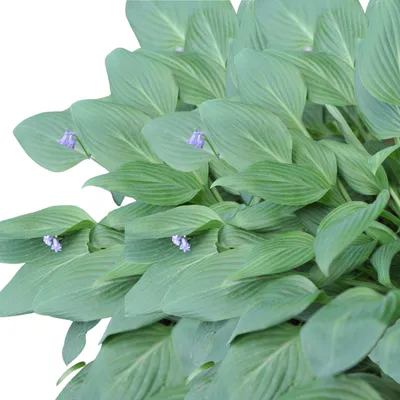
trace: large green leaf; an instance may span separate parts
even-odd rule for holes
[[[65,364],[68,365],[80,355],[86,344],[86,334],[98,324],[99,320],[93,320],[95,321],[81,322],[72,322],[70,327],[65,338],[62,354],[63,358]]]
[[[239,210],[229,222],[231,224],[243,229],[248,230],[264,232],[269,232],[285,230],[299,230],[302,226],[298,219],[293,213],[300,207],[294,206],[287,206],[274,203],[270,201],[264,201],[256,205]]]
[[[378,281],[383,285],[390,288],[394,288],[390,275],[391,264],[394,257],[400,250],[400,241],[394,240],[396,241],[391,242],[380,247],[373,255],[371,259],[371,262],[378,274]]]
[[[164,318],[165,315],[162,313],[154,313],[152,314],[133,317],[129,317],[125,316],[125,301],[123,300],[118,307],[114,313],[102,337],[100,342],[102,343],[110,336],[131,331],[133,331],[152,324]]]
[[[217,253],[215,244],[217,241],[217,230],[211,230],[202,235],[196,236],[191,240],[191,251],[187,253],[180,252],[177,246],[173,245],[170,238],[166,239],[168,247],[172,252],[161,251],[154,260],[155,264],[150,267],[139,281],[126,296],[126,315],[131,316],[147,314],[161,311],[162,300],[181,273],[190,267],[196,268],[200,266],[200,261]],[[157,252],[157,243],[153,243],[150,251]]]
[[[46,235],[54,236],[72,232],[78,230],[91,227],[94,223],[92,219],[86,212],[79,208],[74,206],[54,206],[38,211],[6,220],[0,222],[0,239],[28,239],[42,237]]]
[[[168,206],[159,206],[155,205],[147,204],[139,200],[134,202],[122,207],[116,209],[112,211],[104,218],[99,223],[103,225],[118,230],[124,230],[126,224],[138,218],[139,218],[172,209]]]
[[[307,89],[302,77],[297,68],[286,61],[279,59],[271,54],[267,53],[262,53],[249,49],[244,49],[235,58],[235,65],[238,81],[238,86],[241,98],[244,102],[260,106],[270,111],[279,116],[288,128],[296,128],[304,131],[304,127],[301,121],[306,99]]]
[[[268,400],[277,399],[294,386],[303,385],[312,380],[313,376],[301,349],[298,328],[290,325],[283,325],[272,329],[247,335],[235,340],[230,348],[217,373],[210,398],[213,400],[222,399],[237,400],[241,399],[262,400]]]
[[[253,247],[260,244],[260,243],[264,243],[266,239],[270,239],[271,237],[275,237],[276,233],[265,233],[267,234],[257,233],[238,228],[230,224],[226,224],[220,229],[218,237],[218,242],[220,246],[226,250],[227,249],[246,247]]]
[[[82,230],[75,234],[67,237],[63,240],[63,252],[57,253],[49,250],[43,242],[40,243],[46,250],[46,255],[38,260],[28,262],[20,268],[9,283],[4,287],[0,293],[0,316],[4,317],[8,316],[25,314],[33,312],[33,303],[42,286],[47,282],[51,273],[55,271],[62,266],[88,253],[87,245],[89,230]]]
[[[304,277],[296,275],[293,275],[275,280],[268,285],[268,290],[261,301],[248,309],[241,317],[237,326],[231,337],[231,341],[238,336],[249,332],[263,330],[282,323],[297,316],[316,300],[320,293],[316,286],[311,281]]]
[[[34,311],[39,314],[78,321],[89,321],[102,318],[111,317],[119,303],[135,282],[132,278],[114,282],[106,282],[102,285],[94,285],[98,278],[114,267],[118,263],[123,262],[123,246],[116,246],[111,248],[86,255],[65,265],[53,272],[36,297],[34,303]]]
[[[225,281],[229,276],[241,269],[248,257],[249,247],[226,251],[203,260],[197,265],[192,265],[180,274],[164,298],[162,304],[162,311],[168,314],[208,321],[217,321],[239,317],[252,305],[260,301],[268,293],[267,281],[263,280],[244,281],[239,283]]]
[[[149,398],[149,400],[184,400],[186,395],[189,391],[189,387],[183,384],[182,385],[174,387],[162,389],[155,395]]]
[[[177,171],[166,165],[161,164],[139,163],[128,163],[116,170],[104,175],[93,178],[86,182],[84,186],[96,186],[113,192],[117,192],[154,205],[178,205],[190,201],[199,193],[203,186],[194,173],[186,173]]]
[[[316,169],[303,165],[272,163],[274,162],[260,162],[252,165],[244,171],[237,174],[228,176],[221,178],[214,182],[214,186],[222,186],[242,192],[262,197],[267,200],[270,200],[278,204],[293,205],[306,205],[317,201],[326,194],[331,187],[324,176],[319,173]]]
[[[91,230],[89,238],[89,245],[91,249],[102,249],[112,247],[112,246],[124,244],[124,232],[113,229],[101,224],[96,224]]]
[[[360,76],[359,71],[360,67],[358,62],[356,70],[355,85],[355,90],[357,105],[359,111],[368,127],[369,127],[374,136],[378,139],[386,139],[400,136],[400,106],[389,104],[379,100],[370,94],[362,82]]]
[[[364,373],[356,373],[351,375],[351,377],[356,377],[365,381],[372,387],[381,395],[383,400],[397,400],[400,395],[400,385],[390,378],[384,375],[380,377],[376,375]]]
[[[329,268],[336,257],[347,247],[352,244],[359,235],[369,228],[372,222],[376,220],[385,208],[389,198],[389,192],[385,190],[379,194],[374,203],[360,209],[356,209],[341,218],[336,219],[334,222],[320,230],[317,235],[314,245],[316,260],[320,269],[325,275],[329,275]]]
[[[369,158],[369,166],[371,170],[374,174],[376,174],[379,168],[384,162],[384,161],[400,148],[400,144],[396,144],[395,146],[390,146],[380,151],[379,151]]]
[[[354,90],[354,69],[337,56],[327,53],[307,53],[298,55],[268,50],[265,53],[274,55],[283,60],[290,62],[299,68],[303,75],[307,84],[308,90],[308,96],[311,101],[318,104],[329,104],[339,106],[344,106],[356,104]]]
[[[148,142],[151,148],[162,160],[175,169],[183,171],[192,171],[197,169],[216,158],[207,142],[203,149],[199,149],[187,143],[196,128],[201,131],[202,122],[198,111],[191,112],[175,112],[156,119],[147,124],[144,128],[142,132],[145,138]]]
[[[141,50],[140,52],[147,57],[158,62],[161,62],[172,70],[175,76],[179,86],[179,98],[186,103],[191,104],[198,105],[207,100],[218,98],[224,98],[226,93],[226,72],[224,67],[206,56],[194,53],[180,53],[176,54],[164,53],[157,53]]]
[[[43,245],[43,238],[35,238],[33,239],[9,239],[11,240],[3,239],[0,240],[0,263],[12,264],[16,264],[23,263],[30,261],[35,261],[40,259],[49,254],[49,248]]]
[[[279,234],[274,238],[270,239],[256,246],[252,249],[248,259],[241,269],[229,278],[233,280],[278,273],[289,271],[302,265],[314,258],[314,251],[313,249],[314,237],[304,232],[288,232]]]
[[[116,102],[132,106],[145,113],[153,117],[165,114],[174,111],[176,106],[178,94],[178,86],[172,73],[168,68],[157,62],[145,57],[139,52],[132,52],[122,49],[116,49],[107,56],[106,62],[107,72],[109,77],[112,97]]]
[[[314,33],[320,4],[320,0],[269,0],[265,1],[260,1],[256,2],[256,11],[257,21],[262,25],[265,30],[269,45],[274,48],[289,50],[303,50],[312,46],[314,38]]]
[[[239,103],[220,100],[214,100],[203,103],[200,107],[200,113],[206,129],[207,135],[212,142],[215,149],[222,159],[226,160],[230,165],[240,170],[245,168],[259,161],[275,161],[285,163],[291,163],[292,141],[290,133],[281,121],[274,115],[258,107]]]
[[[301,339],[304,350],[314,372],[318,376],[328,376],[337,374],[350,368],[359,363],[373,348],[388,326],[400,316],[399,309],[400,291],[392,291],[385,297],[368,288],[353,288],[341,294],[328,304],[316,312],[301,330]]]
[[[225,68],[225,64],[227,59],[228,53],[229,39],[236,37],[238,26],[237,17],[232,6],[223,8],[219,7],[199,11],[191,18],[187,32],[185,46],[185,51],[194,52],[208,56]]]
[[[78,142],[74,150],[66,148],[58,143],[67,129],[73,132],[74,124],[69,109],[61,112],[50,112],[42,113],[27,119],[20,123],[14,130],[14,135],[24,150],[36,163],[49,170],[55,172],[62,172],[74,166],[83,160],[87,158]]]
[[[126,226],[126,233],[127,239],[156,239],[175,236],[176,235],[184,236],[215,228],[219,228],[222,224],[222,221],[218,215],[208,207],[196,205],[182,206],[163,212],[137,219]]]
[[[113,398],[124,400],[134,399],[139,400],[144,400],[155,394],[164,387],[176,386],[184,381],[180,366],[174,352],[171,337],[171,328],[160,324],[154,325],[130,332],[112,336],[103,343],[102,347],[87,376],[87,385],[81,393],[81,399],[91,399],[106,400]]]
[[[385,333],[384,335],[379,341],[377,345],[370,354],[370,358],[381,368],[384,373],[388,375],[399,383],[400,379],[400,369],[398,361],[400,357],[400,348],[399,344],[400,334],[400,320],[395,325],[391,326]]]
[[[367,20],[360,3],[357,1],[350,1],[347,6],[334,9],[326,10],[320,17],[317,24],[314,41],[314,50],[318,52],[324,52],[333,54],[343,59],[348,64],[353,68],[356,55],[358,39],[364,39],[367,26]]]
[[[400,79],[399,59],[400,57],[400,35],[398,29],[400,22],[400,3],[396,0],[386,0],[377,2],[371,17],[367,33],[359,55],[359,69],[362,82],[368,91],[376,98],[384,102],[396,105],[400,105],[400,86],[398,83]]]
[[[184,47],[188,23],[191,16],[198,10],[205,10],[211,8],[219,8],[226,10],[232,7],[227,0],[193,0],[184,2],[180,1],[140,0],[128,0],[126,6],[126,14],[130,24],[142,48],[157,50],[176,50],[178,51]]]
[[[145,124],[150,121],[149,117],[140,111],[128,106],[93,100],[86,100],[75,103],[71,108],[73,118],[85,143],[87,151],[90,152],[94,159],[109,170],[115,169],[128,162],[141,161],[158,162],[157,158],[150,150],[140,131]]]
[[[345,179],[351,188],[360,193],[366,195],[376,195],[381,191],[388,188],[388,181],[385,170],[380,166],[375,174],[373,173],[369,165],[369,158],[367,153],[362,153],[352,145],[332,141],[324,140],[322,143],[333,151],[336,156],[340,173]]]
[[[295,388],[279,399],[280,400],[383,400],[381,396],[368,384],[363,380],[343,375],[343,376],[334,377],[323,379],[318,379],[308,385],[301,387]]]

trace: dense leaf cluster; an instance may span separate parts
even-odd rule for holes
[[[99,356],[85,367],[83,362],[73,365],[68,373],[84,366],[61,393],[58,400],[244,400],[395,400],[400,398],[400,288],[399,194],[400,162],[400,3],[396,0],[372,0],[365,15],[358,0],[243,0],[237,15],[228,0],[149,1],[127,0],[127,17],[142,47],[133,53],[119,48],[107,56],[106,65],[112,94],[104,99],[78,101],[68,110],[37,115],[22,122],[14,133],[30,158],[51,171],[65,171],[89,156],[109,171],[85,183],[110,191],[119,206],[126,195],[137,201],[112,211],[98,224],[85,212],[73,206],[53,207],[0,223],[0,262],[25,264],[0,294],[0,316],[36,313],[71,320],[62,355],[67,366],[77,358],[84,347],[86,334],[100,319],[112,317],[104,336]],[[61,252],[50,251],[54,239]]]

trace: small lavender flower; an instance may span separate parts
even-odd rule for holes
[[[52,246],[53,242],[53,237],[48,235],[47,235],[43,237],[43,242],[48,246]]]
[[[176,46],[176,50],[175,48],[176,52],[184,52],[184,47],[178,46],[177,48]]]
[[[56,253],[63,251],[62,250],[62,246],[58,239],[57,238],[53,238],[52,244],[51,246],[51,250],[52,250]]]
[[[306,52],[312,52],[313,50],[314,49],[310,46],[305,46],[303,50]]]
[[[172,241],[176,246],[180,246],[182,238],[182,236],[177,235],[173,235],[175,236],[172,236]]]
[[[204,133],[195,129],[193,134],[192,135],[188,141],[187,139],[187,143],[196,147],[197,148],[201,149],[204,147],[205,141],[204,137]]]
[[[190,251],[191,247],[188,241],[184,236],[181,240],[180,249],[181,250],[185,253],[188,251]]]
[[[76,140],[76,133],[68,130],[67,128],[63,136],[58,142],[59,144],[64,146],[70,149],[74,149],[75,146],[77,141]]]

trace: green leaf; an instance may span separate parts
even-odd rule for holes
[[[384,373],[388,375],[392,378],[399,383],[400,379],[400,370],[398,362],[400,355],[400,346],[398,345],[400,337],[400,320],[395,325],[391,326],[385,333],[384,335],[379,341],[377,345],[370,354],[369,356],[381,369]]]
[[[343,176],[351,188],[360,193],[366,195],[376,195],[381,191],[388,188],[388,181],[385,170],[381,167],[379,167],[376,174],[372,172],[369,166],[369,157],[367,153],[362,153],[353,146],[352,145],[331,141],[325,140],[321,143],[330,148],[335,153],[337,160],[340,174]]]
[[[255,195],[274,202],[278,204],[293,205],[305,205],[317,201],[327,193],[330,188],[330,184],[326,180],[326,178],[313,168],[304,165],[284,164],[269,162],[260,162],[252,165],[244,171],[234,175],[223,177],[214,182],[213,186],[225,186],[231,189]]]
[[[319,226],[322,220],[333,210],[332,207],[327,206],[322,204],[315,203],[299,209],[295,213],[295,214],[301,223],[308,232],[315,236],[317,232]]]
[[[126,6],[126,14],[129,22],[142,48],[157,50],[175,50],[184,47],[187,28],[190,17],[198,10],[204,10],[214,8],[220,8],[224,10],[232,7],[227,0],[222,0],[215,1],[209,0],[197,0],[181,2],[173,1],[135,0],[128,0]]]
[[[237,318],[229,320],[214,322],[201,322],[196,331],[193,337],[192,346],[190,352],[190,356],[193,361],[194,365],[199,366],[199,367],[210,361],[214,364],[221,362],[225,357],[229,348],[228,342],[238,322]]]
[[[124,233],[108,227],[101,224],[97,224],[91,229],[89,238],[90,244],[92,247],[100,249],[108,248],[114,246],[124,244]]]
[[[264,53],[270,53],[276,57],[291,63],[298,67],[305,79],[309,91],[308,96],[311,101],[318,104],[328,104],[340,106],[352,105],[356,103],[354,91],[354,69],[341,59],[334,55],[326,53],[319,53],[291,54],[268,50]]]
[[[230,165],[239,170],[244,169],[259,161],[273,161],[285,163],[291,163],[292,141],[290,133],[280,120],[274,115],[261,108],[240,103],[221,100],[213,100],[203,103],[200,107],[200,113],[206,129],[207,134],[220,158],[227,161]],[[226,132],[230,132],[228,141]]]
[[[80,370],[78,374],[74,376],[72,380],[68,383],[59,395],[56,400],[76,400],[84,384],[85,384],[88,373],[93,363],[88,363],[84,368]]]
[[[304,232],[287,232],[278,234],[276,237],[266,241],[254,247],[249,255],[248,259],[241,269],[231,276],[230,279],[235,280],[258,276],[274,274],[289,271],[302,265],[314,258],[314,251],[313,249],[314,237]]]
[[[329,275],[329,268],[336,257],[347,247],[353,243],[355,239],[369,227],[373,221],[377,219],[386,206],[389,199],[389,191],[384,191],[380,193],[375,202],[367,206],[349,213],[330,225],[325,227],[318,232],[314,244],[314,248],[316,257],[316,261],[320,269],[325,275]]]
[[[355,90],[357,105],[358,109],[366,124],[376,138],[382,140],[400,136],[400,108],[399,106],[386,103],[379,100],[370,94],[361,80],[359,70],[359,62],[356,69],[355,84]]]
[[[207,100],[218,98],[224,98],[226,93],[226,69],[219,64],[206,56],[194,53],[181,53],[177,54],[163,53],[157,53],[141,50],[140,52],[147,57],[163,64],[172,70],[179,86],[179,98],[186,103],[198,105]]]
[[[400,241],[394,241],[380,247],[373,255],[371,259],[371,262],[378,274],[378,281],[383,285],[390,288],[394,288],[390,275],[390,269],[392,261],[394,257],[400,250]]]
[[[372,156],[369,159],[369,166],[371,170],[374,175],[376,174],[379,168],[388,157],[392,155],[392,153],[399,149],[400,148],[400,144],[396,144],[398,145],[388,147],[376,153]]]
[[[49,252],[49,248],[43,245],[43,238],[35,238],[33,239],[9,239],[11,240],[3,239],[0,240],[0,263],[13,264],[25,263],[25,262],[38,260],[46,256]]]
[[[86,334],[98,324],[99,320],[93,320],[95,321],[81,322],[72,322],[72,323],[66,335],[62,352],[63,359],[65,364],[68,365],[73,361],[80,355],[84,348],[86,344]]]
[[[87,377],[87,384],[81,394],[81,399],[108,399],[112,397],[118,399],[125,399],[132,398],[132,392],[137,400],[144,400],[157,393],[164,387],[171,387],[183,383],[183,377],[179,363],[174,351],[171,336],[171,327],[167,327],[161,324],[156,324],[134,331],[112,336],[105,341]]]
[[[208,207],[195,205],[189,206],[182,206],[163,212],[137,219],[126,227],[127,240],[132,239],[156,239],[175,236],[176,235],[184,236],[215,228],[219,228],[222,224],[222,221],[218,215]]]
[[[332,186],[336,185],[337,179],[337,163],[335,155],[332,151],[318,142],[306,137],[302,133],[292,131],[293,145],[293,161],[298,164],[307,165],[318,170],[321,174],[325,176],[327,182],[329,182]]]
[[[204,186],[196,177],[195,173],[186,173],[177,171],[166,165],[161,164],[139,163],[128,163],[118,169],[107,174],[92,178],[87,181],[84,186],[97,186],[109,191],[121,193],[127,196],[135,198],[154,205],[178,205],[189,201],[199,193]]]
[[[213,387],[211,400],[223,399],[236,400],[242,399],[265,400],[280,399],[284,393],[296,386],[307,384],[313,377],[302,351],[299,338],[299,328],[289,325],[283,325],[272,329],[247,335],[236,339],[230,348],[217,373]],[[233,379],[233,377],[240,377],[240,379]]]
[[[157,155],[161,159],[174,169],[187,172],[194,171],[215,158],[210,146],[206,142],[203,149],[199,149],[187,143],[196,128],[201,130],[202,123],[197,110],[190,112],[175,112],[156,119],[147,124],[142,131],[143,135],[149,144],[151,148]]]
[[[38,260],[28,262],[20,268],[9,283],[4,287],[0,293],[0,316],[2,317],[32,313],[34,300],[44,284],[49,280],[49,276],[60,267],[87,254],[88,250],[87,245],[89,230],[82,230],[73,235],[67,237],[62,241],[63,245],[63,252],[57,253],[49,250],[42,241],[41,245],[46,249],[46,255]]]
[[[42,237],[46,235],[56,236],[91,227],[95,223],[92,219],[86,212],[79,208],[74,206],[54,206],[31,213],[6,220],[0,222],[0,239],[28,239]]]
[[[353,68],[356,55],[358,39],[364,39],[367,27],[367,19],[359,2],[356,2],[351,2],[345,7],[327,10],[319,17],[315,33],[314,44],[314,50],[318,52],[324,52],[333,54],[339,57]]]
[[[155,323],[155,322],[159,321],[164,318],[165,315],[162,313],[155,313],[147,315],[132,317],[125,317],[125,303],[124,299],[114,313],[108,325],[104,334],[100,341],[101,344],[110,336],[122,333],[133,331]]]
[[[229,224],[222,226],[219,232],[218,237],[218,244],[223,248],[228,249],[232,248],[249,247],[253,247],[261,243],[265,243],[265,240],[275,236],[275,234],[260,234],[238,228]]]
[[[144,56],[139,52],[132,52],[122,49],[116,49],[106,57],[106,66],[110,84],[112,97],[119,103],[132,106],[145,113],[153,117],[165,114],[174,111],[177,103],[178,91],[178,87],[171,71],[166,67]]]
[[[400,4],[395,0],[378,1],[376,4],[370,20],[366,36],[359,57],[359,69],[362,82],[368,91],[375,97],[381,101],[395,105],[400,105],[400,87],[398,83],[400,79],[400,72],[398,62],[400,55],[400,39],[397,28],[400,23]]]
[[[70,111],[69,109],[61,112],[50,112],[42,113],[27,119],[20,123],[14,130],[14,134],[21,146],[28,155],[31,158],[42,167],[54,172],[61,172],[71,168],[83,160],[87,158],[81,146],[77,144],[74,150],[66,148],[58,143],[64,134],[66,129],[73,130],[74,126]]]
[[[172,209],[168,206],[158,206],[145,203],[137,199],[136,201],[127,205],[114,210],[109,213],[100,223],[101,224],[117,230],[124,230],[126,224],[138,218]]]
[[[318,379],[306,386],[295,388],[279,399],[281,400],[309,400],[313,399],[324,400],[383,400],[381,396],[368,384],[363,380],[343,375],[337,377],[333,377],[322,379]]]
[[[168,248],[173,251],[169,252],[161,250],[157,258],[154,258],[154,263],[145,273],[139,281],[126,296],[126,316],[133,316],[147,314],[161,311],[161,304],[163,299],[177,279],[188,267],[198,268],[200,261],[218,253],[215,244],[217,241],[217,231],[213,230],[194,237],[191,241],[191,251],[187,253],[183,253],[179,248],[172,243],[170,238],[166,239]],[[151,250],[153,253],[157,252],[157,243],[151,240]]]
[[[129,279],[113,282],[106,282],[100,286],[93,286],[97,279],[123,261],[123,246],[115,246],[109,249],[100,251],[84,256],[67,264],[53,272],[50,278],[43,286],[34,301],[34,311],[39,314],[78,321],[89,321],[104,318],[111,317],[119,303],[135,282],[135,280]]]
[[[232,220],[237,213],[241,210],[242,210],[247,207],[246,206],[232,201],[228,201],[224,202],[220,202],[210,207],[213,211],[217,213],[221,219],[225,222],[228,222]]]
[[[180,274],[164,298],[162,304],[162,311],[167,314],[207,321],[217,321],[239,317],[252,305],[260,301],[268,293],[267,281],[260,280],[237,282],[226,282],[227,277],[240,270],[247,259],[249,252],[249,248],[243,248],[223,252],[203,260],[197,265],[192,265]]]
[[[268,41],[270,47],[275,48],[289,50],[301,50],[313,46],[314,34],[320,4],[320,0],[270,0],[266,1],[256,2],[256,11],[257,21],[262,25],[265,30]]]
[[[149,400],[184,400],[186,395],[190,388],[184,385],[180,385],[182,386],[178,386],[169,388],[162,389],[155,395],[149,398]]]
[[[84,367],[85,367],[86,363],[84,362],[80,362],[76,364],[67,369],[64,373],[58,380],[56,384],[57,386],[63,382],[69,375],[75,371]]]
[[[229,223],[243,229],[248,230],[264,232],[269,232],[291,230],[300,230],[302,226],[294,213],[298,208],[297,206],[288,206],[274,203],[270,201],[263,201],[261,203],[239,210],[232,219],[229,220]]]
[[[275,326],[297,316],[313,303],[321,293],[311,281],[304,277],[296,275],[293,275],[275,280],[269,283],[265,297],[258,303],[248,309],[241,317],[237,326],[230,339],[230,343],[238,336],[250,332],[263,330]]]
[[[89,100],[76,102],[71,108],[73,119],[85,143],[86,148],[96,161],[109,170],[115,169],[128,162],[142,161],[157,162],[157,158],[151,151],[148,145],[142,135],[141,130],[146,123],[150,121],[149,117],[140,111],[132,107],[124,105],[109,103],[103,101]]]
[[[302,77],[300,73],[296,67],[287,62],[277,58],[269,53],[262,53],[249,49],[244,49],[235,58],[235,65],[238,81],[238,86],[241,98],[244,102],[260,106],[272,112],[282,119],[282,120],[288,128],[295,128],[305,131],[301,121],[306,99],[307,89]]]
[[[350,376],[355,377],[363,380],[369,384],[372,387],[381,395],[383,400],[397,400],[400,395],[400,385],[390,378],[384,375],[382,378],[375,375],[364,373],[357,373]]]
[[[385,297],[368,288],[353,288],[341,294],[315,313],[302,329],[301,334],[302,345],[311,367],[316,375],[322,377],[337,374],[350,368],[359,363],[374,347],[389,325],[400,316],[399,311],[400,292],[396,291],[389,292]]]
[[[194,52],[211,58],[225,68],[225,64],[227,59],[228,53],[229,39],[236,37],[238,26],[237,17],[233,7],[228,6],[224,8],[219,7],[198,11],[191,19],[189,23],[186,35],[185,47],[185,51]]]

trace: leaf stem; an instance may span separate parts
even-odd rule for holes
[[[213,182],[212,181],[209,177],[209,186],[215,198],[218,202],[224,202],[223,198],[221,196],[216,187],[211,187]]]
[[[341,180],[339,178],[337,181],[337,185],[340,191],[344,198],[347,202],[351,202],[352,200],[349,194],[343,184]]]
[[[204,137],[206,141],[210,147],[212,151],[216,157],[218,160],[220,156],[219,153],[218,154],[210,141],[205,134]]]
[[[91,154],[88,153],[86,149],[81,140],[80,140],[78,136],[75,136],[78,143],[79,143],[88,159],[91,159]]]

